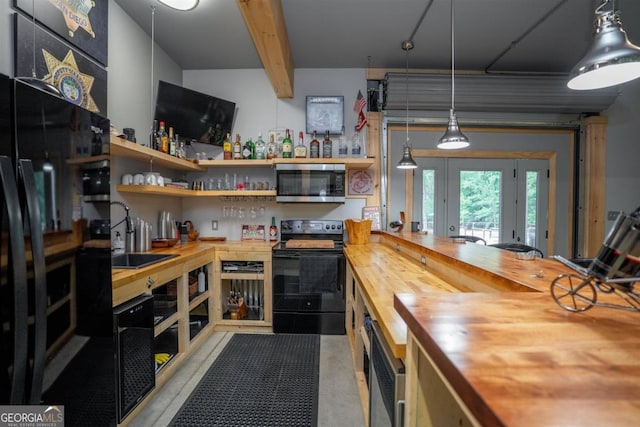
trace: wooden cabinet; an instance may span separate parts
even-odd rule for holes
[[[213,311],[216,330],[272,331],[272,282],[271,247],[266,244],[264,250],[256,251],[233,248],[229,250],[216,250],[215,259],[215,273],[213,294],[218,297]],[[233,315],[235,307],[229,305],[228,299],[231,291],[240,293],[244,301],[246,312],[241,311],[239,315]]]

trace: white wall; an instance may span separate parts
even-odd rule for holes
[[[188,70],[183,72],[183,85],[191,89],[235,102],[237,109],[237,115],[234,122],[233,133],[239,133],[243,142],[249,137],[255,139],[260,131],[264,137],[271,128],[291,128],[294,135],[305,128],[305,104],[307,95],[324,95],[345,96],[345,123],[347,130],[355,126],[356,116],[352,108],[359,90],[366,94],[365,69],[297,69],[294,73],[294,99],[277,99],[266,75],[262,69],[246,69],[242,70]],[[198,231],[204,236],[225,235],[230,239],[239,239],[242,223],[269,224],[272,216],[276,217],[277,225],[281,219],[305,219],[314,218],[333,219],[360,218],[365,199],[348,199],[344,205],[330,204],[279,204],[269,200],[253,199],[224,200],[220,199],[185,198],[182,204],[183,219],[190,219]],[[264,179],[274,182],[273,169],[237,168],[218,169],[210,168],[207,174],[189,174],[188,179],[203,179],[223,177],[224,173],[238,173],[240,177],[248,174],[253,179]],[[251,206],[265,206],[265,214],[255,219],[223,218],[222,211],[224,205],[250,210]],[[211,157],[221,158],[220,148],[197,143],[197,150],[207,152]],[[216,233],[211,228],[212,219],[219,220],[219,229]],[[307,134],[304,141],[309,141]]]

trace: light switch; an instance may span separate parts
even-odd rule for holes
[[[607,220],[610,221],[615,221],[620,213],[620,211],[608,211],[607,216]]]

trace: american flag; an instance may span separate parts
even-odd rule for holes
[[[360,90],[359,91],[353,109],[356,113],[360,113],[363,109],[367,102],[365,98],[362,94]]]

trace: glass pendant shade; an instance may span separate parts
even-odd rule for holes
[[[468,147],[470,144],[468,138],[460,131],[456,115],[453,109],[451,109],[449,119],[447,130],[446,130],[444,135],[439,139],[438,143],[437,148],[442,149],[458,149]]]
[[[162,3],[174,9],[184,11],[190,10],[194,8],[199,4],[199,0],[158,0]]]
[[[413,169],[417,168],[417,165],[411,154],[411,147],[407,145],[406,144],[403,148],[403,156],[397,166],[398,169]]]
[[[603,88],[621,84],[640,77],[640,47],[636,46],[629,41],[616,12],[611,11],[603,13],[596,10],[596,29],[593,44],[585,56],[575,65],[570,74],[570,79],[567,84],[570,89],[579,90],[587,90]]]

